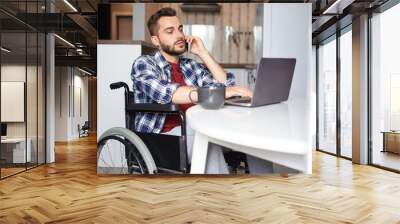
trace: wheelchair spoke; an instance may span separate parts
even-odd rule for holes
[[[107,164],[102,155],[98,156],[100,157],[102,162],[105,164]]]
[[[111,165],[107,160],[108,159],[105,159],[105,154],[108,153],[108,158],[109,158],[108,160],[111,161],[112,157],[110,151],[109,145],[107,144],[104,145],[107,147],[105,147],[100,155],[100,157],[106,168],[107,167],[112,167],[112,163]]]
[[[132,171],[131,173],[145,173],[144,168],[140,162],[138,162],[139,160],[139,156],[136,150],[132,149],[131,148],[128,159],[129,158],[132,164],[130,164],[130,169],[131,167]]]
[[[123,173],[124,171],[124,166],[123,155],[125,155],[125,150],[126,150],[125,146],[124,149],[121,142],[120,143],[120,156],[121,172],[119,173]]]
[[[142,174],[147,172],[144,161],[139,153],[136,148],[125,139],[121,137],[117,136],[112,136],[107,139],[100,144],[99,152],[98,157],[99,167],[104,167],[104,172],[108,173],[121,174]]]
[[[110,148],[108,144],[106,144],[107,148],[106,150],[108,153],[108,157],[111,161],[112,163],[112,157]],[[115,164],[109,164],[110,168],[111,167]]]

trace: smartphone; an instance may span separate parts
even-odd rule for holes
[[[190,45],[186,40],[185,42],[186,48],[186,52],[189,52],[190,54]]]

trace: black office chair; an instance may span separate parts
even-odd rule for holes
[[[89,121],[85,121],[85,122],[81,127],[78,123],[78,126],[79,138],[83,137],[87,137],[89,134],[90,124],[89,126]]]
[[[125,82],[117,82],[110,85],[111,90],[124,88],[125,102],[125,128],[119,127],[111,128],[104,133],[99,139],[98,146],[98,173],[135,174],[176,173],[189,173],[189,167],[186,147],[186,133],[185,116],[183,112],[179,110],[179,107],[173,104],[138,104],[134,102],[134,94]],[[175,136],[151,133],[140,133],[135,131],[135,117],[137,112],[173,114],[179,114],[181,125],[181,136]]]

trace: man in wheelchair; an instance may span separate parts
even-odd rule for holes
[[[193,36],[184,36],[183,27],[174,9],[168,8],[163,8],[150,17],[147,23],[148,29],[150,33],[152,44],[159,50],[153,55],[143,55],[135,60],[132,67],[131,77],[133,81],[134,95],[135,103],[139,103],[176,104],[184,112],[197,101],[197,96],[196,87],[219,85],[226,85],[226,97],[238,96],[251,97],[253,92],[245,88],[237,86],[236,87],[233,74],[225,72],[222,68],[213,58],[207,50],[200,38]],[[171,135],[180,135],[180,122],[178,115],[169,115],[158,113],[149,113],[141,112],[136,114],[134,127],[136,132],[153,133],[159,133]],[[226,173],[228,172],[222,152],[216,145],[209,145],[217,150],[210,150],[216,153],[210,153],[207,166],[207,173]],[[193,140],[193,131],[187,127],[187,143],[188,157],[190,162]],[[186,51],[198,56],[204,64],[199,63],[191,59],[182,57]]]

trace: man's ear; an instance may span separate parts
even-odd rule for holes
[[[158,48],[160,47],[160,43],[158,37],[156,36],[151,36],[151,40],[152,44]]]

